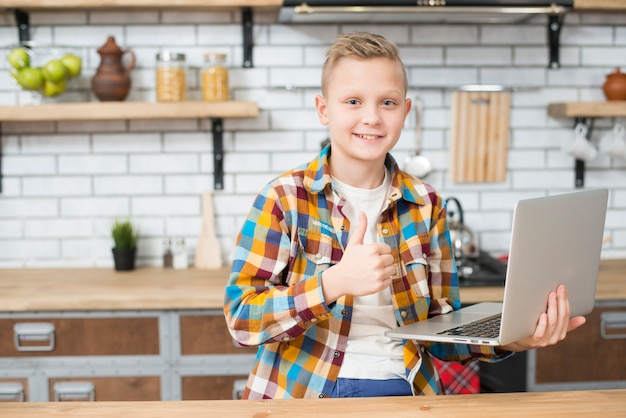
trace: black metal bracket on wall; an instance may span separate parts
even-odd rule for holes
[[[223,190],[224,186],[223,157],[224,157],[223,148],[223,120],[220,118],[213,118],[212,123],[213,156],[214,188],[216,190]]]
[[[15,18],[18,30],[18,38],[20,45],[31,40],[30,33],[30,21],[29,14],[20,9],[13,9],[13,11]]]
[[[548,22],[548,33],[549,55],[549,68],[554,69],[560,68],[560,32],[565,18],[565,14],[559,14],[557,15],[550,15]]]
[[[585,172],[585,161],[576,158],[575,163],[575,188],[584,188]],[[591,141],[591,135],[593,127],[593,118],[575,117],[575,127],[580,123],[584,124],[587,128],[586,137],[587,141]]]
[[[253,68],[253,13],[252,8],[246,7],[242,9],[242,20],[243,42],[243,68]]]

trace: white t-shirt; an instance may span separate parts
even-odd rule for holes
[[[403,348],[401,340],[391,339],[385,336],[384,331],[397,326],[392,304],[390,287],[377,293],[365,296],[355,296],[353,313],[345,356],[339,374],[340,378],[373,379],[379,380],[394,378],[405,378],[405,373],[403,357]],[[358,221],[358,215],[362,210],[367,214],[368,226],[364,239],[364,244],[370,244],[378,241],[377,224],[380,214],[387,200],[391,182],[390,177],[385,170],[385,178],[382,185],[374,189],[364,189],[352,187],[333,178],[334,187],[345,197],[347,203],[343,211],[354,229]]]

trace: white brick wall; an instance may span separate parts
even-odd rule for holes
[[[200,99],[198,75],[205,51],[219,51],[228,54],[233,99],[258,102],[261,112],[257,119],[225,120],[225,189],[214,193],[217,232],[225,262],[230,260],[235,237],[257,191],[281,172],[310,159],[327,136],[327,129],[319,124],[314,108],[324,51],[338,33],[361,30],[381,33],[398,43],[408,71],[411,97],[420,96],[424,103],[423,153],[433,162],[435,170],[428,179],[446,197],[459,197],[466,211],[466,222],[477,236],[481,247],[498,255],[507,252],[513,204],[520,199],[574,190],[574,160],[561,151],[561,144],[572,139],[573,120],[549,118],[545,107],[553,101],[604,101],[601,87],[607,74],[618,66],[626,66],[626,14],[567,15],[561,38],[561,70],[547,70],[548,55],[545,21],[539,17],[520,25],[411,25],[407,24],[321,25],[279,25],[271,15],[255,15],[254,68],[242,69],[242,33],[239,13],[153,10],[140,12],[95,12],[31,13],[31,35],[38,43],[76,46],[84,59],[84,74],[61,100],[96,100],[90,93],[90,81],[100,61],[97,50],[111,34],[121,47],[133,49],[137,59],[128,100],[155,100],[154,57],[162,46],[187,54],[190,100]],[[3,192],[0,196],[0,267],[112,266],[110,228],[115,217],[129,217],[140,226],[139,265],[160,265],[163,238],[184,237],[192,256],[201,226],[201,192],[213,189],[213,158],[209,121],[187,120],[141,121],[2,123]],[[503,184],[454,184],[447,179],[451,93],[455,85],[476,83],[527,86],[512,94],[508,174]],[[611,188],[603,258],[626,257],[626,163],[603,155],[588,166],[585,186]],[[5,60],[0,60],[0,105],[28,103],[31,95],[19,91],[11,82]],[[394,155],[400,162],[414,150],[414,114],[410,115]],[[10,13],[0,13],[1,54],[17,41],[17,31]],[[610,132],[616,119],[603,118],[595,120],[593,138],[596,143]]]

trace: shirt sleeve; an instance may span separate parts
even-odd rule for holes
[[[432,206],[431,221],[431,225],[429,233],[430,237],[429,280],[429,289],[431,297],[428,316],[433,316],[450,312],[461,307],[458,277],[456,266],[451,249],[450,237],[447,220],[447,214],[441,198],[438,194]]]
[[[257,196],[237,239],[231,273],[226,287],[224,307],[225,318],[231,334],[236,341],[244,345],[257,345],[273,341],[288,341],[302,334],[308,328],[319,321],[330,317],[328,306],[324,303],[320,274],[312,275],[294,283],[289,283],[289,269],[294,241],[297,235],[290,216],[297,217],[297,213],[287,210],[289,199],[279,195],[274,188],[268,187],[264,192]]]

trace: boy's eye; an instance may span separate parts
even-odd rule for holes
[[[359,103],[357,99],[349,99],[347,102],[348,104],[355,105]]]
[[[395,104],[396,103],[392,100],[385,100],[381,103],[385,106],[391,106]]]

